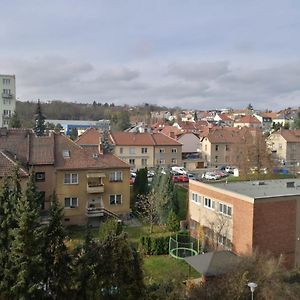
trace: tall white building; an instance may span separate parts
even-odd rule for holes
[[[9,121],[15,110],[16,104],[16,92],[15,79],[15,75],[1,75],[0,73],[0,127],[7,127],[9,123]]]

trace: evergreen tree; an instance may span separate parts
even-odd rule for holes
[[[297,117],[294,122],[294,125],[295,129],[300,129],[300,112],[298,112]]]
[[[70,266],[71,260],[68,250],[65,244],[66,234],[62,223],[63,213],[63,208],[60,207],[55,192],[53,192],[51,199],[51,204],[49,214],[49,223],[46,230],[44,250],[43,252],[45,268],[45,284],[48,294],[54,299],[62,299],[66,296],[70,280],[71,274]]]
[[[195,122],[198,121],[197,111],[195,109],[194,116],[194,120]]]
[[[70,139],[74,140],[73,141],[77,139],[78,137],[78,132],[77,128],[72,128],[70,134]]]
[[[3,184],[2,192],[0,198],[0,245],[0,288],[0,292],[8,298],[11,294],[10,289],[15,279],[14,274],[12,271],[12,264],[10,252],[13,239],[14,239],[13,232],[17,225],[16,207],[19,202],[22,195],[20,183],[19,169],[17,166],[13,171],[12,177],[6,177]]]
[[[148,191],[148,179],[147,174],[148,176],[148,172],[147,168],[142,168],[144,169],[139,169],[136,173],[135,181],[134,182],[133,186],[133,190],[135,198],[139,195],[146,195]]]
[[[178,231],[180,228],[180,224],[178,219],[174,211],[172,209],[169,213],[167,223],[167,227],[169,231],[174,232]]]
[[[34,183],[34,176],[31,171],[28,181],[25,193],[21,198],[17,204],[16,214],[17,218],[17,227],[13,233],[14,239],[11,247],[12,273],[15,277],[14,283],[12,285],[11,290],[15,299],[42,299],[44,295],[44,288],[43,284],[44,272],[44,264],[42,259],[43,235],[43,229],[40,223],[39,208],[39,196]]]
[[[21,122],[18,116],[17,112],[14,112],[9,122],[9,127],[12,128],[21,128]]]
[[[105,130],[102,135],[101,137],[101,141],[103,148],[103,153],[105,154],[112,153],[114,148],[114,146],[110,143],[109,136],[109,131]]]
[[[42,112],[40,101],[38,99],[37,108],[36,106],[35,122],[34,131],[37,136],[43,136],[46,128],[45,123],[45,117]]]

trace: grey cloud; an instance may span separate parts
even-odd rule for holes
[[[133,70],[125,67],[117,67],[106,70],[96,79],[99,81],[130,81],[135,79],[139,77],[140,74],[139,73],[137,70]]]
[[[199,63],[174,63],[169,65],[167,74],[173,76],[189,81],[206,80],[212,80],[217,78],[229,72],[229,66],[228,62],[224,61],[219,62]]]

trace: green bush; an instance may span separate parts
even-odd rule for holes
[[[171,210],[168,216],[167,225],[167,229],[172,232],[176,232],[179,231],[180,227],[180,223],[179,220],[176,215],[174,211]]]
[[[169,240],[170,236],[169,235],[167,236],[142,236],[140,239],[140,247],[146,255],[165,255],[169,253]]]

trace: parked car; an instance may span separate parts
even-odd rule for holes
[[[180,182],[179,179],[179,175],[173,175],[172,177],[172,181],[175,183]]]
[[[203,174],[203,178],[207,179],[208,180],[217,180],[221,178],[222,177],[218,174],[214,172],[205,172],[207,173]]]
[[[178,178],[179,178],[179,182],[189,182],[189,180],[188,176],[184,175],[179,175]]]
[[[175,166],[171,167],[171,170],[183,175],[186,175],[187,173],[187,171],[182,167]]]
[[[197,179],[194,174],[188,173],[187,175],[189,179],[196,180]]]

